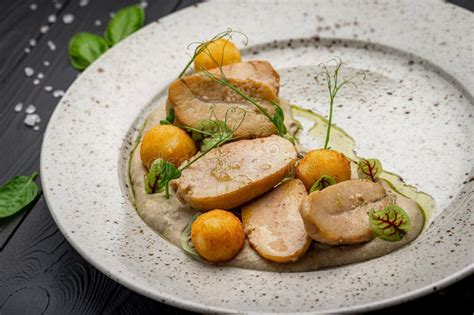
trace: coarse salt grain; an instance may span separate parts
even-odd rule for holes
[[[33,114],[36,110],[36,107],[32,104],[31,104],[27,106],[25,110],[25,113],[29,114]]]
[[[48,17],[48,22],[51,23],[57,22],[56,21],[57,18],[55,14],[50,14]]]
[[[56,98],[60,97],[64,95],[64,91],[60,90],[56,90],[53,92],[53,96]]]
[[[74,20],[74,16],[71,14],[66,14],[62,17],[63,23],[68,24],[72,23]]]
[[[52,41],[48,41],[47,43],[49,48],[53,51],[56,50],[56,46]]]
[[[30,67],[25,67],[24,71],[26,76],[29,77],[33,76],[34,72],[34,70]]]
[[[24,123],[24,124],[30,127],[32,127],[34,126],[41,121],[39,115],[35,114],[28,114],[25,116]]]
[[[23,103],[19,102],[21,103],[16,104],[14,108],[14,109],[16,112],[20,112],[21,111],[23,107]]]
[[[44,89],[45,91],[49,92],[53,90],[52,86],[45,86]]]

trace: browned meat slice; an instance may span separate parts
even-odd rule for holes
[[[310,245],[311,241],[306,232],[302,217],[299,212],[299,208],[301,203],[307,195],[306,188],[300,179],[292,179],[284,183],[256,200],[249,203],[242,207],[242,218],[246,234],[250,244],[264,258],[280,263],[298,260],[306,251]]]
[[[167,106],[174,110],[177,123],[198,129],[200,121],[211,118],[213,113],[217,119],[224,120],[227,113],[227,123],[232,128],[238,125],[246,113],[241,125],[235,132],[235,136],[241,138],[254,138],[267,136],[278,133],[273,124],[253,105],[227,87],[215,81],[201,73],[197,73],[177,80],[170,85]],[[223,71],[229,80],[246,94],[256,100],[273,116],[274,106],[268,101],[273,100],[278,103],[279,75],[267,61],[248,61],[222,67]],[[219,71],[214,69],[210,72],[220,77]]]
[[[300,212],[303,218],[309,236],[315,240],[322,243],[335,245],[342,244],[352,244],[364,242],[371,240],[373,236],[370,226],[368,212],[373,208],[379,210],[384,208],[393,202],[393,197],[387,194],[381,184],[366,180],[355,179],[342,182],[324,189],[320,191],[316,191],[308,195],[302,203],[300,208]]]
[[[182,172],[182,176],[172,184],[179,198],[194,208],[200,210],[223,209],[230,209],[238,206],[268,191],[282,180],[292,169],[296,161],[296,150],[291,142],[279,136],[270,136],[270,137],[248,140],[242,140],[226,144],[219,148],[214,149]]]

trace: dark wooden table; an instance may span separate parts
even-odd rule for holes
[[[67,60],[67,44],[70,37],[78,31],[101,33],[112,12],[137,1],[124,0],[1,0],[0,8],[0,184],[19,174],[27,175],[39,169],[39,159],[42,137],[49,118],[60,98],[61,91],[65,91],[78,75]],[[69,245],[53,221],[42,195],[28,209],[8,220],[0,220],[0,314],[41,314],[152,313],[180,313],[184,311],[154,301],[131,291],[109,279],[89,264]],[[415,308],[426,311],[456,311],[472,314],[474,309],[474,277],[470,277],[428,296],[384,310],[390,313],[409,311]],[[146,8],[146,22],[152,21],[197,2],[196,0],[148,0]],[[26,107],[32,103],[41,118],[38,130],[34,130],[23,123]],[[474,11],[474,0],[459,0],[454,2],[470,10]],[[17,113],[14,109],[18,103],[23,103],[23,110]],[[27,76],[25,68],[32,68],[35,74]]]

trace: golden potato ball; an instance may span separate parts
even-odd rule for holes
[[[197,55],[194,61],[194,67],[196,71],[204,70],[208,70],[220,66],[229,65],[227,64],[237,63],[241,61],[241,57],[239,49],[231,42],[225,39],[219,39],[213,42],[209,42],[207,47]]]
[[[327,175],[333,177],[337,183],[351,179],[351,168],[349,159],[343,154],[335,150],[323,149],[318,149],[310,152],[300,161],[296,168],[296,177],[303,181],[305,187],[309,190],[314,183],[322,177],[320,176]]]
[[[142,139],[140,154],[142,162],[148,169],[155,159],[161,158],[173,164],[177,167],[184,161],[189,159],[197,153],[197,149],[196,145],[190,136],[183,130],[173,125],[157,125],[146,132]]]
[[[243,248],[245,237],[243,226],[239,219],[233,213],[226,211],[217,209],[205,213],[201,215],[193,222],[191,232],[191,238],[195,248],[200,255],[207,260],[213,262],[223,262],[231,259]]]

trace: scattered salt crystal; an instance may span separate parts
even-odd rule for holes
[[[34,132],[35,131],[38,131],[40,129],[39,125],[37,125],[33,127]]]
[[[71,14],[65,14],[62,19],[63,21],[63,23],[68,24],[72,23],[74,20],[74,16]]]
[[[48,41],[47,44],[51,51],[52,49],[52,51],[56,50],[56,46],[52,41]]]
[[[41,82],[40,81],[39,79],[35,79],[34,81],[33,79],[33,84],[36,85],[37,85]]]
[[[102,24],[101,20],[97,19],[97,21],[96,19],[94,23],[96,26],[100,26]]]
[[[82,7],[84,7],[88,5],[89,4],[89,0],[80,0],[79,2],[79,6]]]
[[[43,65],[47,67],[48,65],[49,67],[50,63],[49,61],[45,61],[44,60]]]
[[[52,86],[45,86],[44,89],[45,91],[49,92],[53,90]]]
[[[25,112],[25,113],[30,114],[34,114],[32,113],[36,112],[36,108],[35,105],[31,104],[27,106],[26,105]]]
[[[49,26],[45,25],[44,25],[40,27],[40,32],[44,34],[45,33],[49,30]]]
[[[48,17],[48,22],[51,23],[57,22],[56,21],[57,18],[55,14],[50,14]]]
[[[145,1],[142,1],[140,4],[140,5],[142,8],[146,8],[148,5],[149,4]]]
[[[30,127],[32,127],[34,126],[41,121],[39,115],[35,114],[27,114],[24,120],[24,124]]]
[[[25,67],[24,71],[26,76],[29,77],[30,77],[34,74],[34,70],[30,67]]]
[[[44,78],[44,74],[42,73],[38,73],[37,77],[40,79],[43,79]]]
[[[36,46],[36,39],[30,39],[29,41],[29,45],[32,47]]]
[[[109,14],[112,19],[115,15],[115,12],[110,12],[110,14]]]
[[[53,96],[56,98],[60,97],[64,95],[64,91],[60,90],[56,90],[53,92]]]
[[[32,10],[36,10],[38,7],[39,6],[35,3],[31,3],[33,4],[30,4],[30,9]]]
[[[19,102],[21,103],[16,104],[14,108],[14,109],[16,112],[20,112],[21,111],[23,107],[23,103]]]
[[[31,51],[31,49],[27,47],[24,49],[25,53],[29,54]]]
[[[62,7],[62,3],[55,3],[54,6],[56,9],[60,9]]]

